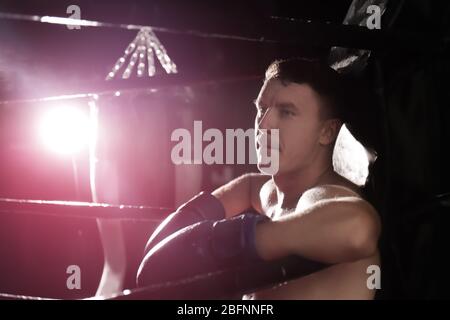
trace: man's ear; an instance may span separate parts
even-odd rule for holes
[[[319,140],[320,145],[327,145],[331,144],[336,140],[342,125],[342,124],[341,120],[337,119],[329,119],[325,120],[322,128]]]

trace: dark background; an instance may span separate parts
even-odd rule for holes
[[[172,77],[163,75],[159,65],[155,79],[132,79],[105,83],[104,78],[135,35],[135,31],[83,27],[79,30],[69,30],[64,26],[22,21],[0,20],[0,100],[26,99],[74,93],[100,92],[125,88],[158,88],[154,92],[140,91],[116,97],[109,95],[100,98],[101,123],[110,130],[101,146],[103,160],[113,161],[117,167],[120,184],[118,203],[174,207],[174,167],[170,161],[170,132],[183,124],[183,112],[188,109],[193,118],[203,121],[204,127],[227,128],[247,128],[252,126],[254,111],[251,102],[257,95],[265,68],[273,59],[294,56],[327,57],[331,46],[318,28],[305,33],[304,24],[273,18],[286,17],[339,25],[343,20],[351,1],[263,1],[1,1],[0,12],[64,16],[68,5],[80,5],[82,19],[119,23],[142,24],[181,30],[199,30],[207,33],[298,38],[310,38],[315,41],[285,44],[231,40],[156,32],[159,38],[178,67],[179,74]],[[450,7],[442,1],[404,1],[390,31],[397,35],[402,46],[396,47],[384,38],[378,39],[368,65],[357,78],[370,89],[354,132],[365,144],[373,146],[379,154],[366,191],[382,217],[383,234],[380,244],[383,260],[382,288],[378,298],[448,298],[448,197],[438,196],[449,192],[448,122],[449,118],[449,75],[448,44],[439,40],[449,36]],[[102,270],[103,257],[95,220],[2,213],[0,217],[0,292],[66,298],[91,296],[95,293]],[[0,106],[0,197],[6,198],[91,201],[88,180],[87,149],[78,155],[80,190],[75,192],[71,160],[49,153],[38,144],[34,127],[35,118],[51,103],[22,102]],[[126,287],[134,288],[134,275],[146,239],[154,224],[128,221],[123,223],[129,262]],[[202,189],[211,190],[226,181],[212,178],[224,175],[224,166],[202,166]],[[67,290],[65,267],[75,263],[82,268],[82,290]],[[250,166],[228,166],[233,177],[256,169]],[[86,108],[87,100],[75,99],[80,108]],[[438,39],[434,43],[423,39]]]

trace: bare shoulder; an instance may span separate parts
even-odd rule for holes
[[[380,224],[379,215],[373,205],[363,198],[359,189],[356,185],[346,184],[326,184],[317,186],[306,191],[299,200],[296,210],[305,210],[312,206],[319,206],[326,203],[331,204],[334,202],[347,205],[355,210],[360,216],[372,221],[374,224]]]
[[[308,190],[303,193],[302,197],[311,202],[314,202],[327,199],[335,199],[343,197],[355,197],[363,199],[362,193],[360,187],[349,180],[335,173],[332,177],[316,186]]]
[[[331,199],[335,199],[343,197],[353,197],[362,198],[357,191],[346,186],[335,184],[328,184],[324,185],[320,185],[307,190],[303,194],[300,200],[304,200],[312,203],[323,200]]]

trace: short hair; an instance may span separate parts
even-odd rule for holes
[[[279,80],[285,85],[290,83],[307,84],[321,97],[323,107],[320,114],[324,119],[339,118],[344,124],[348,119],[348,107],[346,99],[348,96],[346,93],[348,85],[344,76],[340,74],[325,63],[318,60],[309,60],[301,58],[291,58],[284,60],[277,60],[271,63],[267,69],[265,75],[265,81],[273,79]]]

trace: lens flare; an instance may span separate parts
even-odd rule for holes
[[[48,110],[43,116],[40,122],[40,136],[44,145],[45,145],[50,149],[61,154],[72,154],[79,151],[88,145],[90,137],[90,123],[88,115],[76,108],[62,106],[64,107],[55,108]]]

